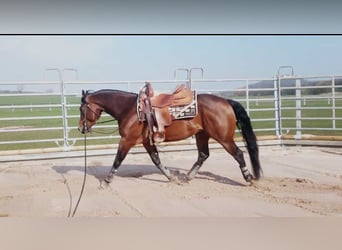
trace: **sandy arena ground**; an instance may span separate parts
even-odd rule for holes
[[[88,158],[88,172],[86,184],[82,199],[77,210],[76,217],[112,217],[131,218],[144,217],[148,218],[183,217],[199,218],[236,217],[311,217],[342,216],[342,148],[288,147],[266,146],[260,148],[260,158],[263,169],[263,178],[252,186],[245,182],[236,163],[231,156],[221,149],[212,150],[209,158],[204,164],[196,178],[188,183],[177,184],[169,182],[152,163],[147,154],[129,154],[120,168],[118,174],[108,188],[104,189],[99,188],[101,180],[107,175],[113,160],[114,156],[97,156]],[[0,217],[66,217],[76,204],[83,181],[84,158],[62,158],[53,160],[45,160],[6,162],[0,163]],[[197,158],[197,153],[189,151],[160,153],[161,161],[182,181],[185,175]],[[246,162],[250,168],[249,156],[245,151]]]

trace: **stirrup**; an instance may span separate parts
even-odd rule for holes
[[[157,132],[156,131],[153,135],[153,141],[156,143],[160,143],[164,141],[165,139],[165,133]]]

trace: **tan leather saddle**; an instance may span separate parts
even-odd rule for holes
[[[150,140],[152,144],[152,135],[153,137],[153,142],[158,143],[165,141],[165,127],[171,125],[173,118],[169,110],[171,107],[188,105],[193,102],[194,98],[191,89],[186,88],[184,84],[179,85],[171,94],[162,93],[157,95],[154,94],[154,91],[150,83],[146,82],[145,86],[140,90],[139,97],[139,104],[142,112],[143,120],[147,120],[150,132]]]

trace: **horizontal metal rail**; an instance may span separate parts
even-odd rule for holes
[[[47,120],[54,119],[61,119],[64,117],[62,116],[34,116],[32,117],[14,117],[0,118],[0,121],[15,121],[24,120],[22,121],[31,120],[40,120],[49,119]]]
[[[48,128],[39,127],[35,128],[20,128],[21,133],[22,132],[26,132],[41,131],[48,131],[59,130],[63,130],[63,127],[50,127]],[[0,128],[0,133],[6,132],[7,133],[16,133],[18,132],[18,128]]]
[[[39,104],[41,105],[32,104],[31,106],[31,103],[28,107],[28,105],[2,105],[1,104],[0,109],[25,109],[42,108],[59,108],[62,106],[59,104],[51,104],[45,105]]]
[[[23,92],[21,93],[15,93],[1,94],[0,96],[3,97],[25,97],[30,96],[28,97],[33,96],[37,97],[40,96],[60,96],[60,94],[58,93],[30,93],[32,92],[28,93]]]
[[[312,131],[312,129],[308,128],[304,128],[288,127],[283,127],[284,130],[288,130],[289,132],[292,131],[301,131],[299,132],[306,131]],[[316,128],[315,130],[319,132],[330,132],[334,131],[335,132],[340,131],[341,133],[342,129],[325,128]],[[326,135],[324,134],[320,133],[322,134],[320,135]],[[301,139],[300,137],[299,139]]]
[[[17,143],[22,144],[36,143],[51,142],[61,142],[64,140],[60,138],[56,138],[54,139],[40,139],[28,140],[24,140],[8,141],[0,141],[0,145],[15,144],[19,144]]]

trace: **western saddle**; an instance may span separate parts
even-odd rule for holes
[[[154,90],[149,82],[146,82],[145,86],[140,90],[138,99],[139,105],[141,111],[141,115],[140,120],[146,120],[149,128],[149,136],[151,144],[163,142],[165,139],[165,126],[169,126],[175,118],[171,114],[169,110],[171,107],[188,105],[193,102],[194,99],[192,91],[183,84],[179,85],[171,94],[162,93],[157,95],[154,94]]]

